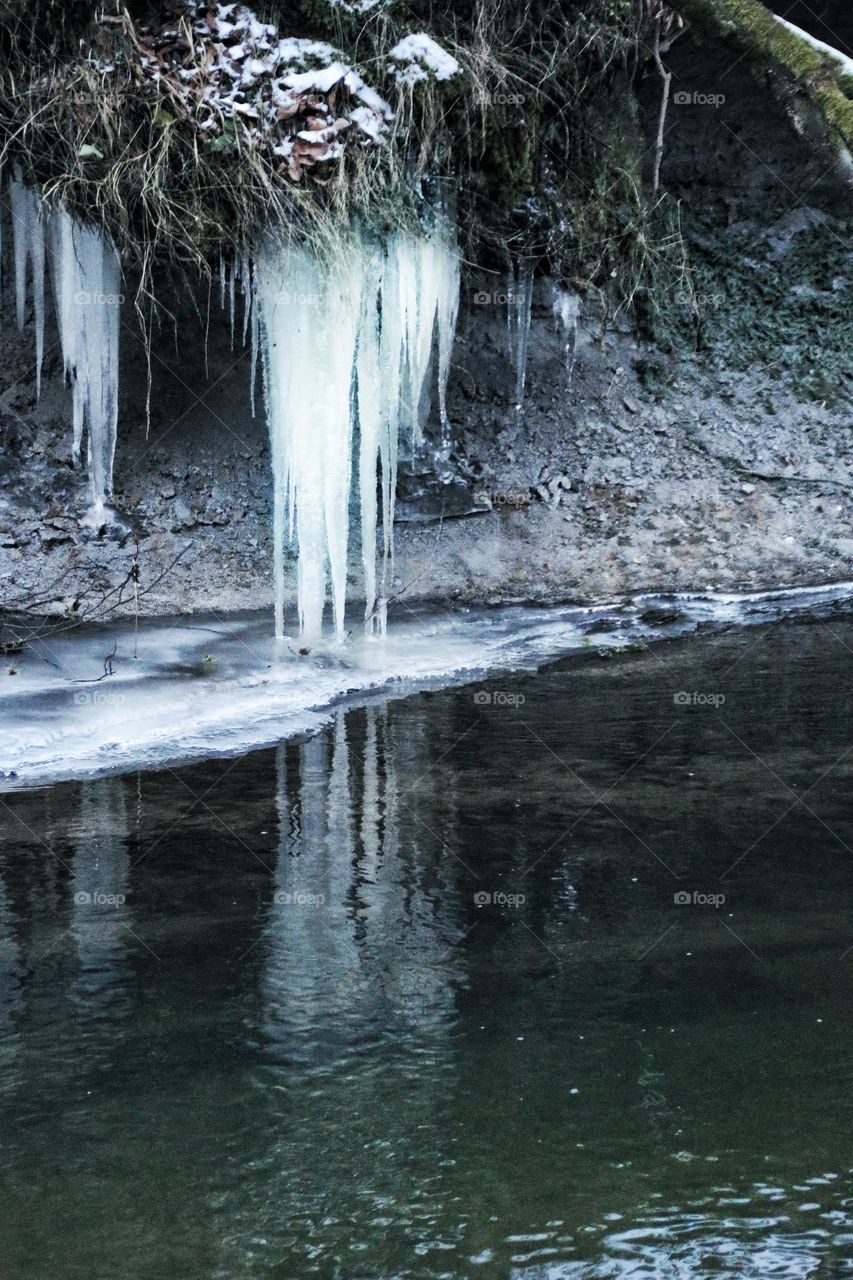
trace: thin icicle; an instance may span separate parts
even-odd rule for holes
[[[450,362],[454,344],[459,311],[461,272],[460,260],[455,237],[448,234],[443,238],[440,250],[441,287],[439,288],[437,316],[439,369],[438,374],[439,412],[442,431],[442,443],[447,444],[449,426],[447,408],[447,390],[450,372]]]
[[[357,358],[357,383],[359,430],[359,490],[361,521],[361,534],[365,603],[365,627],[369,634],[377,630],[376,597],[377,473],[383,422],[383,407],[381,401],[381,380],[379,374],[379,314],[377,293],[368,288],[364,292]],[[383,266],[378,256],[367,265],[368,280],[375,272],[378,278]]]
[[[534,281],[534,262],[529,259],[521,259],[515,271],[511,274],[507,291],[510,352],[515,372],[515,406],[517,413],[521,413],[524,404]]]
[[[18,328],[23,331],[25,317],[27,289],[27,268],[29,263],[34,306],[36,341],[36,393],[40,395],[44,345],[44,297],[45,253],[44,222],[42,204],[36,192],[24,185],[18,172],[9,184],[13,229],[16,293],[16,317]]]

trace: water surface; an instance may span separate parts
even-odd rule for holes
[[[540,672],[338,712],[328,729],[241,757],[26,790],[0,796],[0,1258],[16,1280],[200,1280],[267,1277],[393,1278],[826,1277],[853,1275],[851,972],[853,965],[850,696],[853,623],[842,605],[803,620],[657,644],[646,653],[577,654]]]

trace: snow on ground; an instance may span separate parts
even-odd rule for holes
[[[853,76],[853,58],[830,45],[820,40],[778,15],[774,15],[776,21],[817,50],[841,64],[846,74]]]

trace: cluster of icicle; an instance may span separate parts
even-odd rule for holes
[[[245,308],[254,344],[261,342],[274,479],[274,564],[277,636],[283,635],[285,547],[288,536],[298,546],[298,608],[301,634],[310,639],[320,634],[329,583],[335,632],[344,635],[350,499],[355,472],[360,512],[366,629],[381,632],[385,627],[386,587],[393,549],[392,535],[399,434],[408,431],[413,446],[420,444],[430,370],[436,368],[441,422],[446,427],[446,387],[459,302],[459,258],[453,233],[443,224],[426,238],[397,232],[381,247],[358,235],[330,260],[321,261],[308,250],[270,236],[257,253],[250,283],[245,262],[235,267],[243,288],[254,295]],[[382,506],[383,566],[379,583],[376,569],[377,511]]]
[[[96,228],[84,226],[62,207],[51,208],[16,175],[8,182],[12,218],[17,326],[24,329],[28,279],[32,290],[36,339],[36,390],[40,395],[44,345],[46,257],[49,261],[65,374],[72,387],[73,407],[72,456],[79,465],[84,435],[86,440],[92,521],[99,524],[104,520],[111,497],[118,411],[119,308],[121,299],[121,270],[118,256],[111,242]]]

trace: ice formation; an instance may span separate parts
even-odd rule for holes
[[[525,393],[534,280],[534,265],[531,259],[521,259],[509,275],[507,283],[507,314],[509,351],[515,372],[515,411],[520,414],[523,408]]]
[[[576,356],[577,339],[580,310],[580,298],[577,293],[558,284],[554,286],[552,303],[553,313],[557,320],[562,337],[567,386],[571,385]]]
[[[37,194],[23,183],[19,173],[9,181],[9,192],[12,219],[15,274],[16,319],[19,330],[24,328],[27,290],[27,274],[29,265],[34,303],[36,342],[36,391],[40,394],[44,344],[45,211]]]
[[[81,224],[61,207],[49,215],[48,240],[55,301],[65,374],[71,384],[73,403],[73,457],[79,463],[85,429],[87,436],[87,455],[92,517],[97,523],[103,519],[112,494],[118,411],[118,376],[121,287],[121,267],[115,248],[99,229]]]
[[[119,313],[121,298],[121,268],[115,248],[99,229],[82,225],[61,207],[52,209],[16,175],[9,182],[14,251],[16,316],[19,329],[24,325],[28,279],[32,289],[36,337],[36,386],[40,390],[44,346],[46,245],[50,262],[56,312],[65,373],[72,387],[73,415],[72,455],[79,463],[84,431],[87,435],[87,452],[92,518],[100,523],[111,498],[118,409]]]
[[[357,474],[367,630],[383,632],[387,605],[385,588],[393,553],[394,498],[400,432],[413,450],[422,442],[431,370],[435,369],[443,436],[447,428],[446,389],[459,303],[460,266],[454,233],[442,222],[428,236],[396,232],[381,246],[356,233],[330,259],[321,261],[308,249],[270,235],[253,259],[245,252],[219,268],[220,300],[229,313],[233,336],[237,327],[238,295],[242,295],[242,341],[252,341],[251,386],[254,409],[256,368],[262,354],[274,482],[274,568],[277,635],[284,631],[285,544],[288,535],[298,548],[298,607],[301,634],[312,639],[320,633],[330,584],[335,633],[344,635],[352,478]],[[79,461],[85,436],[93,523],[103,522],[111,500],[117,424],[121,270],[117,252],[102,231],[79,223],[65,208],[51,209],[16,177],[11,182],[18,322],[24,324],[29,268],[35,303],[39,381],[43,349],[46,245],[49,258],[65,374],[72,387],[74,460]],[[375,565],[379,506],[383,530],[382,580]]]
[[[328,583],[331,587],[334,626],[339,637],[344,633],[349,520],[354,440],[358,429],[357,465],[367,629],[383,629],[385,608],[384,586],[390,561],[399,432],[404,431],[415,447],[421,440],[429,369],[437,363],[442,411],[459,295],[459,260],[453,236],[443,225],[427,238],[396,232],[382,248],[357,235],[329,261],[322,262],[309,251],[270,236],[257,255],[254,284],[261,334],[274,481],[274,570],[276,589],[276,634],[283,635],[285,544],[287,534],[298,546],[298,607],[301,634],[312,640],[321,630]],[[383,582],[376,584],[377,487],[381,493],[383,532]]]

